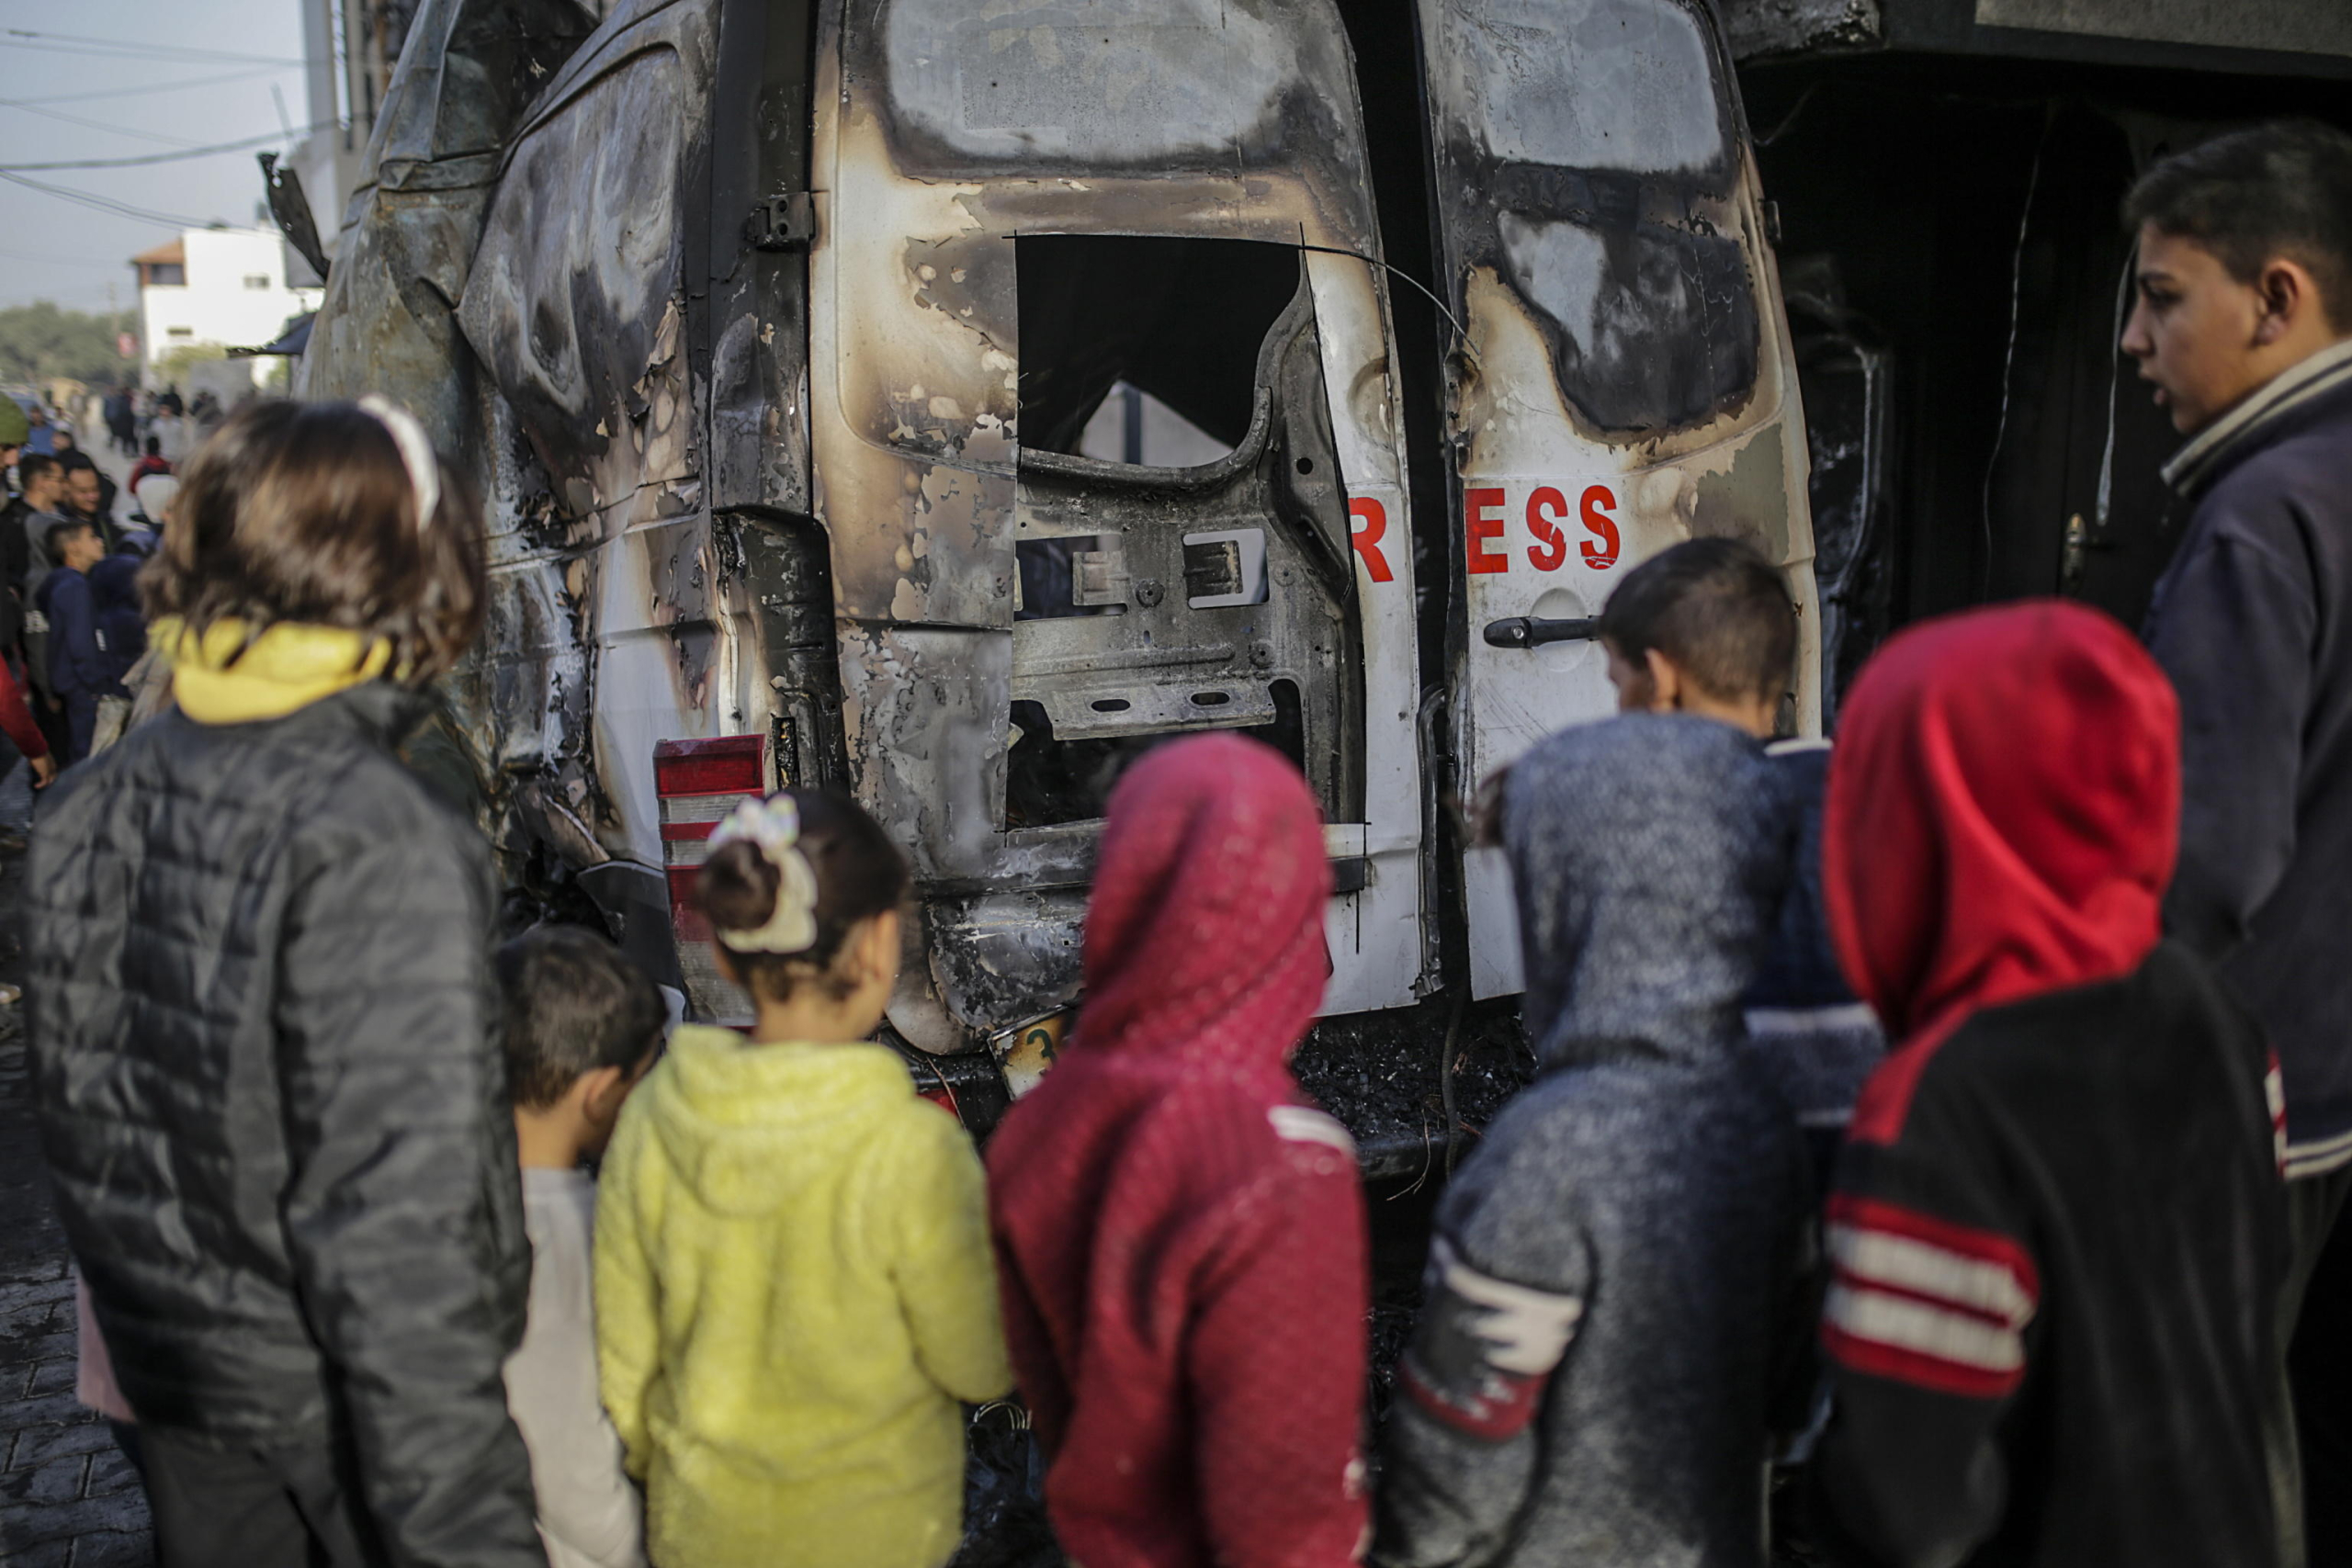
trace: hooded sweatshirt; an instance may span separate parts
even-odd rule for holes
[[[1522,1006],[1544,1074],[1498,1117],[1440,1203],[1419,1324],[1404,1359],[1385,1452],[1375,1559],[1383,1563],[1639,1568],[1758,1568],[1763,1562],[1765,1476],[1776,1402],[1804,1357],[1797,1270],[1806,1178],[1798,1134],[1768,1061],[1746,1046],[1741,1006],[1764,954],[1788,867],[1782,814],[1760,749],[1728,725],[1690,716],[1637,714],[1554,735],[1512,767],[1504,798],[1504,837],[1516,884],[1528,987]]]
[[[2293,1506],[2274,1319],[2285,1263],[2278,1086],[2256,1032],[2186,949],[2158,942],[2159,905],[2172,864],[2179,801],[2178,725],[2171,687],[2123,628],[2088,608],[2044,601],[1953,616],[1904,632],[1874,657],[1846,704],[1828,801],[1825,867],[1830,924],[1847,970],[1897,1043],[1859,1101],[1826,1220],[1834,1278],[1823,1310],[1836,1409],[1816,1457],[1825,1534],[1845,1560],[1894,1564],[2271,1564],[2278,1560],[2275,1501]]]
[[[1084,1568],[1320,1568],[1356,1561],[1365,1525],[1358,1450],[1366,1336],[1365,1219],[1351,1141],[1340,1125],[1306,1103],[1284,1065],[1315,1013],[1329,971],[1322,921],[1330,886],[1317,803],[1295,767],[1258,742],[1218,734],[1163,745],[1130,769],[1112,797],[1084,937],[1085,1002],[1073,1040],[1043,1084],[1012,1108],[989,1148],[991,1203],[1010,1343],[1023,1394],[1051,1460],[1046,1502],[1063,1547]]]
[[[595,1314],[604,1401],[626,1448],[628,1471],[647,1484],[647,1551],[654,1563],[704,1568],[806,1563],[814,1568],[932,1568],[952,1555],[960,1535],[964,1454],[959,1402],[983,1403],[1008,1391],[978,1162],[956,1121],[917,1097],[902,1061],[884,1046],[752,1043],[723,1028],[686,1026],[626,1106],[602,1172],[595,1224]]]
[[[1884,1034],[1869,1005],[1860,1002],[1841,973],[1829,934],[1821,886],[1822,825],[1831,750],[1826,740],[1790,739],[1765,748],[1781,802],[1791,860],[1788,884],[1765,964],[1746,1000],[1746,1025],[1755,1049],[1772,1063],[1782,1091],[1804,1131],[1817,1179],[1826,1187],[1837,1147],[1861,1087],[1884,1054]]]
[[[119,677],[128,670],[130,660],[118,660],[107,649],[100,627],[99,612],[89,577],[80,570],[61,566],[44,578],[35,600],[48,622],[48,668],[52,691],[62,698],[124,694]]]

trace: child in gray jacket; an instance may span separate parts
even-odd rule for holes
[[[595,1185],[581,1163],[607,1144],[624,1100],[658,1055],[668,1013],[657,987],[610,942],[582,927],[549,926],[533,931],[501,948],[496,965],[504,1002],[504,1044],[521,1158],[526,1227],[533,1254],[526,1330],[503,1371],[510,1411],[528,1449],[539,1531],[551,1568],[644,1568],[641,1497],[624,1470],[622,1444],[601,1403],[591,1289]]]
[[[1405,1355],[1388,1436],[1374,1562],[1400,1568],[1463,1564],[1593,1568],[1761,1568],[1765,1488],[1775,1404],[1804,1359],[1799,1261],[1806,1179],[1798,1132],[1767,1064],[1743,1046],[1742,1000],[1764,955],[1787,871],[1781,810],[1759,748],[1732,727],[1707,719],[1642,713],[1555,734],[1514,766],[1505,787],[1501,829],[1516,880],[1528,987],[1523,1008],[1543,1075],[1499,1115],[1440,1204],[1419,1328]]]

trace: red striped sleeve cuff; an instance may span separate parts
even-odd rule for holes
[[[1998,1233],[1964,1226],[1889,1202],[1840,1194],[1828,1203],[1826,1243],[1835,1273],[1824,1308],[1823,1342],[1835,1361],[1855,1371],[1962,1397],[1998,1398],[2014,1390],[2025,1373],[2023,1331],[2038,1306],[2039,1278],[2030,1257],[2016,1240]]]

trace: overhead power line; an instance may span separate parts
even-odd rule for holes
[[[52,253],[0,249],[0,258],[38,263],[51,263],[85,266],[109,267],[129,265],[122,258],[106,259],[58,254]]]
[[[306,62],[300,59],[207,50],[142,41],[52,33],[9,28],[0,39],[0,46],[44,52],[73,53],[113,58],[299,66]]]
[[[193,148],[200,144],[186,140],[117,125],[106,121],[28,104],[0,103],[0,107],[87,129],[183,149]]]
[[[93,193],[28,178],[20,174],[0,168],[0,179],[101,212],[172,230],[208,227],[212,220],[166,213],[125,203]]]
[[[256,77],[281,73],[292,68],[285,65],[261,65],[214,75],[159,83],[149,83],[28,98],[0,99],[0,107],[21,107],[130,96],[140,96],[250,80]]]
[[[311,131],[336,129],[336,121],[322,121],[295,130],[290,137],[285,130],[268,132],[229,142],[188,148],[182,151],[112,158],[0,164],[0,174],[117,168],[141,166],[248,151],[272,143],[288,141]]]

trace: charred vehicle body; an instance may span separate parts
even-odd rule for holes
[[[493,617],[450,703],[489,784],[487,822],[519,886],[572,891],[714,1017],[741,1009],[707,963],[685,897],[709,828],[745,791],[814,783],[853,791],[910,852],[921,907],[888,1021],[922,1081],[982,1124],[1046,1059],[1080,984],[1080,923],[1109,783],[1145,747],[1200,728],[1238,728],[1292,755],[1321,796],[1334,874],[1327,1017],[1300,1057],[1301,1076],[1357,1131],[1370,1172],[1421,1169],[1524,1072],[1512,1043],[1518,944],[1501,866],[1461,834],[1452,803],[1545,732],[1614,708],[1590,621],[1620,572],[1698,533],[1750,537],[1784,567],[1804,634],[1783,721],[1817,730],[1819,654],[1800,395],[1753,154],[1718,23],[1704,0],[618,0],[602,19],[565,0],[424,0],[390,85],[300,372],[306,395],[400,394],[480,478],[492,520]]]

